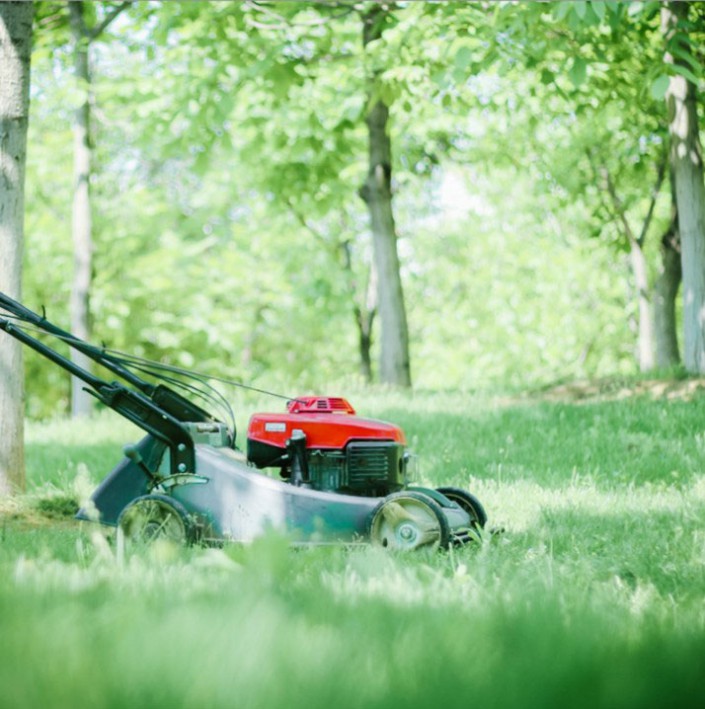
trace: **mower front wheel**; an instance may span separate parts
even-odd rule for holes
[[[183,505],[176,500],[165,495],[157,494],[150,494],[133,499],[122,511],[118,519],[118,536],[131,545],[147,546],[159,540],[164,540],[180,545],[192,545],[197,539],[197,527]]]
[[[437,491],[460,506],[463,510],[469,514],[471,525],[477,528],[484,528],[487,521],[487,515],[482,504],[475,496],[463,489],[454,487],[439,487]]]
[[[390,549],[406,551],[418,549],[427,546],[447,548],[450,538],[450,530],[448,521],[439,505],[429,496],[413,491],[402,491],[387,496],[372,512],[369,528],[369,534],[371,542]]]

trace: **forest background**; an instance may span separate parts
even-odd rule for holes
[[[40,2],[35,4],[26,187],[23,300],[75,334],[141,356],[285,391],[341,388],[364,380],[430,389],[527,388],[573,379],[657,370],[677,373],[684,336],[679,238],[668,98],[676,80],[685,82],[696,105],[702,74],[703,3],[529,2],[270,3],[254,2]],[[91,405],[57,368],[27,352],[27,414],[32,418],[87,413]],[[381,194],[370,200],[369,187],[381,173]],[[684,369],[698,374],[701,362],[695,360]]]

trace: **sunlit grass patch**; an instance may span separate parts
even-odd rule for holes
[[[30,491],[40,486],[51,485],[64,489],[70,486],[78,475],[97,483],[121,459],[123,446],[140,438],[145,434],[139,429],[111,411],[102,411],[94,419],[83,421],[57,420],[46,422],[28,422],[26,429],[26,462],[28,485]]]

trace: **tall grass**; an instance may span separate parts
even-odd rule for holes
[[[71,478],[79,468],[85,480],[97,481],[119,455],[119,446],[139,433],[116,429],[110,417],[79,426],[63,422],[29,429],[30,494],[0,518],[0,706],[309,707],[487,706],[492,707],[624,707],[701,706],[705,659],[705,480],[702,470],[705,397],[682,402],[647,398],[577,404],[536,401],[509,402],[447,394],[404,396],[387,393],[356,398],[358,412],[400,422],[421,458],[425,482],[469,486],[486,505],[491,525],[505,529],[477,544],[447,552],[397,555],[362,547],[293,548],[275,535],[249,545],[209,549],[152,548],[123,560],[101,530],[46,516],[38,506],[42,500],[84,494]]]

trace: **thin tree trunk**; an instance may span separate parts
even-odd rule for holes
[[[345,239],[333,243],[298,210],[292,201],[288,199],[288,204],[293,215],[319,242],[335,256],[341,255],[346,285],[352,304],[352,309],[358,336],[358,348],[360,360],[360,372],[366,383],[373,383],[373,372],[371,356],[372,336],[372,329],[377,310],[376,268],[373,260],[370,271],[365,292],[360,292],[354,273],[350,239]],[[340,233],[347,231],[341,218]]]
[[[358,345],[360,361],[360,372],[366,384],[371,384],[373,380],[373,370],[371,353],[372,343],[372,330],[377,311],[376,304],[377,291],[376,276],[376,270],[373,264],[370,270],[370,276],[363,304],[355,304],[354,309],[356,322],[358,327]]]
[[[371,384],[373,380],[373,374],[371,353],[372,337],[372,325],[374,317],[374,313],[368,313],[366,318],[358,307],[356,309],[356,317],[358,325],[358,331],[359,337],[358,348],[360,360],[360,373],[366,384]]]
[[[380,380],[385,383],[407,387],[411,387],[408,329],[397,247],[397,237],[392,205],[391,176],[391,142],[387,131],[388,107],[381,99],[375,97],[374,86],[374,77],[370,77],[368,100],[371,106],[366,118],[369,143],[369,166],[367,178],[361,190],[361,195],[367,205],[370,218],[378,283],[378,302],[381,325],[380,352]],[[385,9],[377,5],[363,16],[363,46],[381,37]]]
[[[373,380],[373,370],[371,353],[373,324],[377,313],[377,288],[376,267],[374,261],[372,262],[364,291],[358,287],[354,274],[350,241],[348,240],[340,243],[344,271],[346,275],[348,288],[353,304],[353,310],[358,336],[358,348],[360,373],[366,383],[371,384]]]
[[[630,261],[636,289],[639,315],[638,326],[637,353],[637,360],[641,372],[647,372],[653,369],[655,365],[655,343],[652,308],[650,297],[647,262],[641,245],[637,239],[630,239]]]
[[[2,2],[0,9],[0,108],[0,290],[17,299],[21,299],[21,282],[24,230],[24,188],[29,107],[30,64],[34,5],[30,2]],[[0,332],[0,497],[25,490],[24,439],[24,379],[21,344]]]
[[[675,304],[681,281],[681,259],[680,250],[674,246],[677,236],[671,232],[663,237],[661,248],[661,261],[659,273],[655,283],[654,316],[654,324],[656,344],[656,363],[659,368],[667,368],[677,366],[680,362],[680,356],[677,337],[676,316]]]
[[[672,220],[670,226],[661,239],[660,251],[661,257],[658,274],[654,284],[654,329],[656,345],[656,363],[659,368],[667,368],[677,366],[680,362],[680,357],[677,337],[676,312],[675,304],[682,277],[680,246],[677,222],[677,212],[675,204],[675,188],[673,174],[671,170]]]
[[[73,42],[75,76],[83,98],[74,115],[74,186],[72,216],[72,226],[74,266],[70,305],[71,332],[83,340],[90,340],[90,311],[89,306],[92,275],[92,255],[93,249],[90,192],[91,165],[90,124],[90,93],[91,79],[89,67],[89,39],[84,17],[84,2],[71,1],[69,5],[71,30]],[[71,377],[71,416],[76,417],[89,416],[92,410],[93,398],[83,389],[84,385],[79,378]],[[71,358],[74,363],[85,369],[91,370],[91,360],[79,351],[71,350]]]
[[[671,78],[666,95],[669,117],[669,131],[671,139],[671,149],[670,158],[675,180],[679,231],[681,243],[681,256],[683,287],[684,334],[684,364],[687,371],[699,374],[705,373],[705,189],[701,148],[696,108],[697,88],[683,76],[675,73]],[[687,19],[689,2],[670,2],[661,9],[662,26],[667,43],[674,40],[675,30],[686,31],[679,24],[679,19]],[[665,60],[670,63],[677,63],[667,50]]]
[[[629,256],[637,297],[638,313],[636,358],[641,372],[651,371],[655,365],[655,340],[654,319],[648,273],[648,266],[643,248],[647,232],[652,218],[656,200],[663,178],[663,166],[660,166],[655,187],[652,193],[651,204],[638,237],[632,228],[609,172],[605,166],[601,169],[606,188],[611,199],[613,212],[621,224],[623,232],[629,244],[630,250]]]

